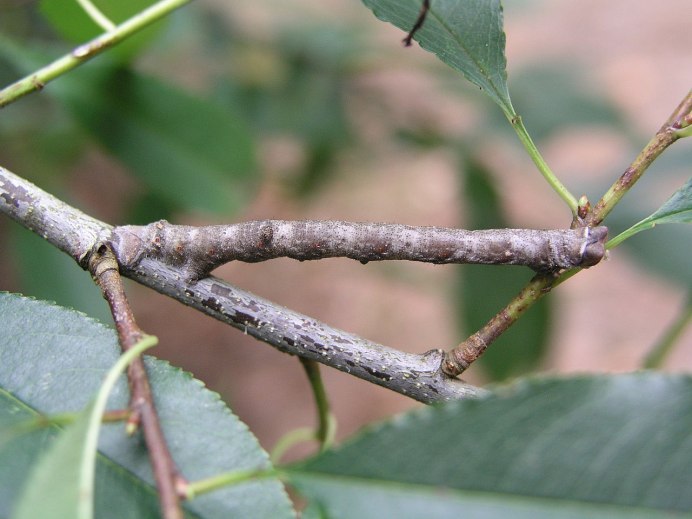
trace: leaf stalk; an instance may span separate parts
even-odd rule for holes
[[[569,207],[573,215],[577,215],[579,207],[579,203],[576,198],[559,179],[550,168],[538,150],[535,144],[531,138],[520,116],[516,114],[506,113],[507,118],[520,140],[522,144],[541,174],[551,187]]]

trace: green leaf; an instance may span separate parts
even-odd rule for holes
[[[244,121],[229,107],[192,94],[160,80],[115,65],[104,56],[97,62],[91,62],[50,83],[45,90],[64,104],[79,123],[109,151],[124,164],[151,190],[162,196],[170,204],[188,210],[227,215],[242,208],[249,200],[258,181],[254,141]],[[27,49],[1,37],[0,54],[22,72],[28,73],[51,59],[47,53]]]
[[[18,426],[41,417],[81,411],[97,390],[105,374],[118,358],[117,340],[114,331],[78,313],[43,302],[8,294],[0,294],[0,329],[4,332],[0,345],[0,517],[8,517],[32,466],[39,460],[56,435],[56,427],[33,429],[20,435],[15,434]],[[270,469],[268,457],[248,430],[228,409],[219,398],[188,374],[161,361],[146,357],[145,364],[149,373],[162,426],[176,462],[185,477],[193,482],[228,470]],[[96,471],[95,516],[101,518],[142,518],[159,517],[158,505],[146,451],[140,438],[126,438],[122,424],[107,424],[102,427]],[[183,505],[188,518],[258,517],[263,518],[293,517],[291,506],[281,484],[277,480],[267,479],[209,493]],[[124,409],[128,401],[127,383],[122,378],[113,390],[109,409]]]
[[[252,142],[249,132],[234,114],[200,98],[195,98],[184,92],[154,79],[123,71],[112,75],[93,92],[98,98],[88,100],[73,98],[74,112],[83,124],[115,155],[130,167],[150,188],[183,207],[208,212],[226,213],[237,210],[248,202],[249,190],[256,167]]]
[[[284,171],[284,177],[297,195],[314,195],[337,171],[334,165],[340,151],[350,145],[355,137],[347,110],[348,85],[353,74],[353,63],[360,47],[358,38],[351,28],[302,25],[279,30],[270,48],[264,43],[243,41],[225,49],[233,61],[230,74],[226,74],[216,82],[216,96],[221,102],[232,103],[242,109],[246,119],[252,122],[256,131],[266,135],[290,135],[291,140],[298,139],[304,151],[304,159],[289,171]]]
[[[505,48],[505,35],[503,31],[503,15],[501,2],[497,0],[438,0],[432,2],[431,8],[423,26],[416,34],[416,38],[424,49],[434,53],[446,64],[459,71],[470,81],[479,87],[494,101],[499,105],[508,117],[515,115],[507,87]],[[412,28],[421,7],[421,0],[362,0],[381,20],[389,22],[407,32]]]
[[[651,229],[657,225],[661,224],[676,223],[692,223],[692,176],[686,184],[676,191],[661,207],[648,217],[642,220],[606,243],[608,248],[613,248],[632,236],[644,230]]]
[[[457,313],[462,334],[469,335],[481,327],[516,295],[532,275],[523,268],[471,265],[456,267],[456,288]],[[536,368],[547,351],[552,312],[552,302],[550,298],[542,298],[517,322],[489,347],[477,363],[492,380],[502,380],[528,372]],[[467,220],[470,229],[511,227],[503,214],[500,197],[490,173],[481,163],[468,155],[462,159],[464,167],[464,195],[469,214]]]
[[[359,518],[395,517],[400,518],[443,517],[523,518],[686,517],[692,507],[692,467],[689,462],[692,452],[689,432],[692,427],[692,377],[644,373],[626,375],[524,380],[480,400],[459,401],[415,411],[374,427],[341,447],[288,469],[288,479],[324,517]]]
[[[156,337],[148,336],[122,355],[109,371],[94,400],[58,438],[34,469],[13,514],[14,519],[30,519],[42,517],[89,519],[93,517],[94,472],[96,459],[98,434],[108,397],[119,377],[131,362],[146,349],[158,343]]]
[[[50,91],[64,101],[74,115],[104,147],[130,168],[132,172],[150,188],[172,203],[187,209],[210,213],[227,213],[238,210],[247,203],[255,183],[256,164],[253,141],[244,123],[229,109],[148,76],[122,69],[109,67],[85,67],[77,70],[51,85]]]

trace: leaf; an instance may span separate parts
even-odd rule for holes
[[[528,379],[509,387],[496,389],[492,395],[481,400],[457,401],[408,413],[364,432],[341,447],[288,469],[289,480],[323,517],[360,518],[395,517],[399,518],[444,517],[523,518],[686,517],[692,505],[692,466],[688,463],[692,453],[689,432],[692,427],[692,378],[646,372],[614,376],[577,377],[569,379]]]
[[[174,86],[109,62],[106,55],[97,62],[88,63],[48,84],[44,91],[54,96],[65,105],[78,122],[109,151],[132,171],[148,188],[164,197],[170,203],[187,210],[226,214],[238,210],[247,204],[258,180],[254,141],[244,121],[227,106],[191,94]],[[47,53],[25,48],[0,37],[0,55],[24,73],[29,73],[51,59]]]
[[[431,8],[421,29],[415,35],[422,48],[436,54],[440,60],[460,72],[470,81],[479,87],[494,101],[499,105],[508,117],[515,115],[507,87],[505,48],[505,35],[503,31],[503,16],[501,2],[497,0],[438,0],[432,2]],[[421,0],[363,0],[364,4],[372,10],[377,17],[398,27],[407,32],[412,28],[421,7]]]
[[[109,67],[80,68],[54,84],[51,92],[64,101],[76,118],[115,156],[130,168],[147,186],[183,208],[205,212],[224,213],[237,210],[247,202],[255,180],[256,165],[253,142],[248,130],[240,119],[228,109],[150,77],[128,70]]]
[[[692,223],[692,176],[686,184],[676,191],[661,207],[648,217],[639,222],[609,241],[606,247],[613,248],[632,236],[644,230],[651,229],[660,224],[679,223]]]
[[[0,516],[7,517],[30,470],[56,435],[56,428],[33,429],[21,435],[11,434],[17,425],[39,417],[80,411],[98,388],[104,375],[118,358],[118,347],[114,331],[78,313],[43,302],[9,294],[0,294],[0,329],[4,332],[0,345]],[[145,363],[149,373],[161,422],[175,460],[185,477],[192,481],[230,470],[266,469],[270,467],[268,457],[248,430],[213,393],[188,374],[161,361],[146,357]],[[100,518],[151,518],[159,515],[153,480],[146,452],[140,439],[126,437],[122,424],[106,424],[101,429],[96,476],[95,515]],[[281,484],[276,480],[267,479],[217,491],[183,504],[187,517],[208,518],[245,517],[274,518],[293,517],[291,506]],[[112,392],[110,409],[122,409],[127,405],[128,393],[126,381],[121,379]]]
[[[157,344],[157,338],[148,336],[123,354],[109,371],[94,400],[58,438],[33,470],[13,515],[14,519],[30,519],[42,517],[89,519],[93,517],[93,492],[98,433],[108,397],[119,377],[131,362],[146,349]]]
[[[511,300],[527,282],[531,275],[522,268],[472,265],[456,267],[456,289],[457,313],[461,331],[467,335],[479,329]],[[490,346],[477,363],[492,380],[501,380],[534,370],[545,354],[548,346],[553,303],[550,298],[542,298],[509,329]],[[464,188],[465,205],[469,210],[468,222],[469,228],[504,228],[509,226],[502,213],[501,200],[489,171],[477,160],[468,154],[462,159],[464,168]]]
[[[256,131],[264,135],[290,135],[291,140],[299,139],[305,158],[292,169],[286,177],[296,195],[314,195],[336,172],[334,164],[339,152],[351,144],[355,136],[347,111],[347,87],[353,74],[353,63],[361,44],[352,29],[321,25],[315,26],[301,24],[298,28],[280,29],[270,48],[264,43],[242,41],[226,47],[226,53],[230,52],[234,65],[229,73],[217,80],[216,97],[222,102],[231,102],[242,109],[246,119],[252,122]]]

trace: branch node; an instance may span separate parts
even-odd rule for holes
[[[455,348],[445,354],[441,367],[444,373],[451,377],[457,377],[467,369],[484,352],[488,345],[478,334],[474,334]]]

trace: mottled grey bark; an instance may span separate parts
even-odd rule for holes
[[[339,221],[291,221],[273,220],[253,221],[235,224],[197,227],[173,225],[164,220],[144,226],[124,226],[113,229],[113,240],[126,255],[119,257],[121,265],[136,265],[141,257],[155,257],[170,265],[183,269],[187,279],[194,280],[202,278],[217,267],[230,261],[258,262],[280,257],[289,257],[300,261],[339,257],[346,257],[363,262],[390,260],[403,260],[443,264],[452,263],[508,265],[523,265],[539,271],[593,266],[605,256],[606,227],[552,230],[512,229],[469,230],[423,226],[418,227],[384,223],[358,223]]]
[[[302,314],[289,310],[213,277],[209,277],[195,282],[187,281],[182,271],[155,258],[140,257],[140,261],[128,266],[121,266],[122,274],[229,324],[285,352],[311,359],[427,403],[481,395],[484,391],[444,374],[440,368],[444,355],[440,349],[423,354],[404,353],[366,340],[334,328]],[[74,258],[84,269],[93,250],[112,238],[112,227],[66,204],[27,181],[0,167],[0,211],[41,235],[48,241]],[[113,239],[114,251],[118,257],[130,257],[134,251],[121,247],[118,239]]]
[[[42,237],[77,261],[83,268],[87,267],[87,256],[94,244],[110,235],[112,227],[79,211],[27,181],[0,166],[0,211]]]
[[[422,354],[405,353],[367,340],[327,325],[307,316],[280,306],[246,291],[237,288],[212,276],[193,282],[184,281],[178,270],[151,258],[145,258],[133,269],[123,268],[124,275],[203,312],[285,352],[313,360],[400,393],[425,403],[431,403],[480,395],[484,391],[445,374],[440,368],[445,355],[442,350],[432,350]]]

